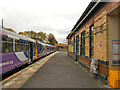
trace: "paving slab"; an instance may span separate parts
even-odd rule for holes
[[[20,88],[105,88],[104,85],[101,84],[97,82],[97,80],[95,78],[91,77],[91,75],[82,69],[79,65],[75,63],[73,59],[71,59],[68,55],[67,57],[67,52],[59,52],[56,54],[47,61],[48,62],[44,64],[25,84],[22,84],[24,85]]]

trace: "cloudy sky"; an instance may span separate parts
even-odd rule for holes
[[[4,27],[9,28],[11,28],[17,32],[17,33],[21,31],[27,31],[32,30],[36,32],[38,32],[42,31],[48,34],[51,33],[55,35],[55,37],[59,43],[62,43],[66,38],[68,34],[82,14],[90,2],[92,0],[0,0],[0,20],[4,19]],[[1,23],[0,25],[1,27]]]

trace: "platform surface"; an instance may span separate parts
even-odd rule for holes
[[[85,72],[79,65],[75,63],[75,61],[68,56],[67,57],[67,52],[60,52],[58,53],[48,60],[46,64],[44,64],[30,79],[20,88],[104,88],[104,86],[97,82],[95,78],[91,77],[88,72]]]

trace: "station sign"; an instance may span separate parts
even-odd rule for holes
[[[114,65],[120,65],[120,40],[112,40],[112,55],[111,64]]]

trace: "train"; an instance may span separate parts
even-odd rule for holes
[[[2,75],[10,71],[27,63],[29,63],[39,59],[40,58],[56,51],[56,46],[48,44],[43,43],[30,38],[13,32],[6,30],[2,28],[0,28],[1,29],[0,32],[0,75]]]

